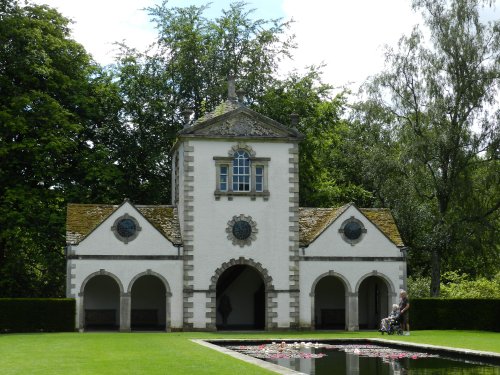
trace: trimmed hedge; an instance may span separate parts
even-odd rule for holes
[[[500,299],[448,299],[427,298],[423,299],[411,299],[410,304],[410,328],[418,330],[421,329],[450,329],[500,331]]]
[[[0,298],[0,332],[40,332],[44,331],[55,332],[66,332],[75,331],[75,319],[76,305],[74,299],[32,298]]]

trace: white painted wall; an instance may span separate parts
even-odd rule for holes
[[[126,202],[121,206],[115,212],[93,231],[82,241],[76,246],[71,246],[77,255],[177,255],[178,249],[143,217],[141,213],[134,208],[130,203]],[[136,219],[142,229],[134,240],[126,244],[115,237],[111,229],[116,219],[124,215],[128,214]]]
[[[401,257],[401,250],[393,243],[354,206],[351,206],[338,218],[312,243],[305,250],[305,256],[350,256],[357,257],[361,256],[388,257]],[[367,232],[359,243],[352,245],[343,240],[340,233],[338,232],[341,227],[342,223],[351,217],[354,217],[362,222]]]
[[[287,209],[289,193],[288,171],[289,167],[288,154],[289,145],[282,143],[246,143],[254,149],[257,157],[270,157],[269,168],[269,200],[265,201],[260,197],[254,200],[249,197],[234,197],[230,202],[225,196],[217,201],[214,196],[216,171],[213,156],[227,156],[230,149],[237,142],[219,142],[198,140],[192,143],[195,149],[195,163],[194,170],[195,178],[194,201],[194,244],[195,252],[194,261],[197,276],[194,281],[195,289],[207,287],[215,271],[223,262],[240,257],[251,258],[264,265],[274,277],[275,288],[282,289],[288,288],[288,274],[284,277],[278,277],[283,269],[283,259],[288,259],[289,235],[289,213]],[[257,223],[257,239],[249,246],[240,247],[234,245],[227,238],[226,228],[233,216],[242,214],[249,216]]]
[[[273,284],[276,289],[289,289],[288,262],[290,241],[289,222],[289,169],[291,165],[289,161],[290,143],[246,142],[255,152],[257,157],[269,157],[268,170],[268,188],[271,194],[267,201],[260,197],[253,200],[249,197],[234,197],[231,201],[222,195],[219,201],[215,199],[214,193],[216,186],[216,167],[213,156],[227,157],[230,150],[237,142],[207,140],[196,139],[189,142],[194,148],[194,222],[193,242],[194,248],[194,289],[207,289],[215,272],[224,262],[242,257],[261,263],[273,279]],[[250,246],[241,247],[233,244],[227,237],[226,229],[230,220],[241,214],[251,217],[257,224],[258,234]],[[283,301],[284,307],[279,303],[279,325],[289,325],[289,304]],[[194,306],[204,311],[195,312],[196,316],[203,317],[206,310],[204,304]]]

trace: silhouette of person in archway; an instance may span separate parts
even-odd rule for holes
[[[228,296],[227,295],[223,295],[220,300],[218,310],[222,317],[222,324],[225,328],[227,325],[227,321],[228,317],[232,311],[232,308],[230,300]]]

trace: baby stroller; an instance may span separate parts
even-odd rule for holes
[[[400,325],[400,321],[399,316],[395,316],[397,317],[389,317],[385,319],[385,324],[383,324],[380,330],[381,334],[387,333],[388,335],[392,335],[396,334],[399,335],[403,335],[403,331]]]

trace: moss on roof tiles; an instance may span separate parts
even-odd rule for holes
[[[165,235],[166,238],[175,245],[181,245],[182,241],[180,233],[180,227],[177,213],[177,209],[171,206],[137,206],[137,208],[152,225]]]
[[[312,242],[334,221],[345,210],[346,206],[333,208],[299,208],[299,246],[307,246]]]
[[[327,229],[329,225],[337,219],[350,205],[333,208],[299,208],[299,242],[300,246],[309,246],[321,233]],[[397,246],[404,246],[393,217],[389,209],[380,209],[361,208],[360,211],[376,226],[380,229],[383,234]]]
[[[80,242],[84,237],[90,233],[112,213],[119,206],[109,205],[83,204],[69,204],[67,208],[66,228],[67,234],[67,242],[73,244]]]
[[[389,209],[379,208],[361,208],[360,211],[373,223],[397,246],[404,246],[403,242],[391,212]]]
[[[66,234],[68,244],[77,244],[87,236],[115,211],[120,206],[116,205],[78,204],[69,204],[67,209]],[[182,241],[180,233],[180,228],[176,209],[171,206],[147,206],[135,206],[140,213],[161,233],[171,242],[175,245],[181,245]]]
[[[211,119],[225,114],[226,113],[233,111],[243,106],[239,103],[234,101],[229,100],[225,100],[227,101],[223,102],[216,107],[213,111],[207,113],[201,117],[197,120],[195,122],[192,126],[202,123]]]

